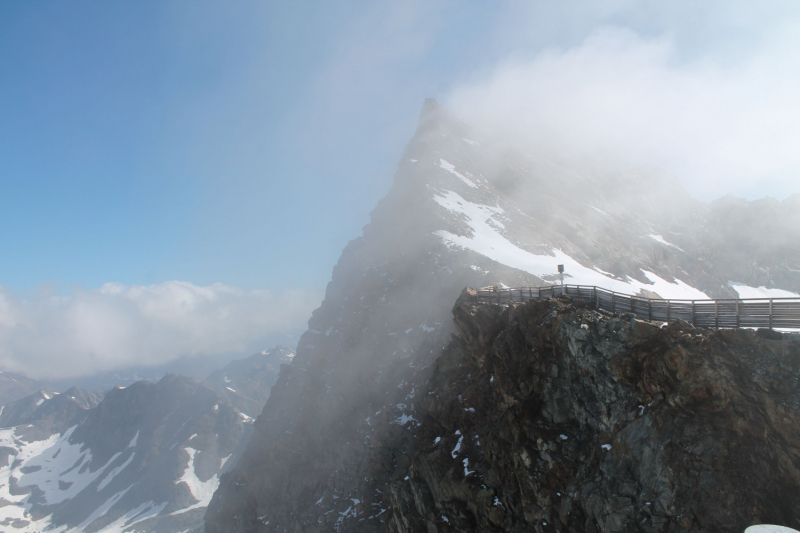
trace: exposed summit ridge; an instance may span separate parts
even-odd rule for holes
[[[396,514],[390,488],[409,475],[410,458],[422,414],[415,399],[454,331],[450,311],[464,286],[537,286],[557,281],[556,264],[567,264],[567,282],[604,286],[621,292],[653,294],[674,298],[733,297],[740,288],[766,286],[762,272],[782,273],[780,289],[800,292],[800,243],[740,267],[729,262],[757,246],[753,241],[731,243],[715,222],[714,207],[691,200],[676,180],[659,171],[605,159],[569,158],[534,150],[522,150],[507,141],[469,128],[432,100],[425,102],[417,131],[403,153],[391,190],[372,212],[362,235],[348,244],[335,267],[322,304],[313,314],[291,365],[284,366],[239,465],[223,477],[206,515],[206,533],[266,531],[388,531]]]

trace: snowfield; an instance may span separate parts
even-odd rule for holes
[[[729,281],[728,285],[732,287],[738,293],[739,297],[744,299],[749,298],[787,298],[800,297],[800,294],[780,289],[772,289],[764,287],[751,287],[743,283]]]
[[[565,265],[565,283],[596,286],[620,293],[637,294],[642,289],[656,293],[662,298],[671,299],[703,300],[710,299],[708,295],[680,280],[668,281],[651,272],[642,270],[643,275],[652,283],[647,284],[631,278],[623,280],[617,279],[595,268],[587,268],[560,250],[551,248],[551,255],[539,255],[523,250],[505,238],[498,230],[503,228],[501,217],[503,210],[499,207],[475,204],[468,201],[453,191],[442,191],[434,196],[435,201],[450,212],[462,215],[472,232],[472,236],[456,235],[443,230],[434,232],[450,245],[457,246],[476,252],[504,265],[524,271],[539,277],[556,273],[558,264]]]

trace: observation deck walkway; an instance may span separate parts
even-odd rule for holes
[[[489,287],[477,290],[479,301],[502,305],[511,302],[522,302],[536,298],[545,298],[566,295],[581,300],[595,302],[598,309],[615,313],[632,313],[640,318],[651,321],[671,322],[681,319],[698,326],[710,328],[759,328],[800,330],[800,298],[764,298],[695,300],[657,299],[617,293],[595,286],[571,285],[552,285],[544,287],[505,288]]]

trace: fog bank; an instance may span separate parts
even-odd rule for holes
[[[43,293],[25,299],[0,286],[0,369],[22,373],[34,378],[50,379],[67,378],[127,367],[162,364],[184,356],[232,354],[246,354],[265,349],[271,337],[300,333],[305,327],[312,310],[318,306],[322,298],[321,292],[313,290],[288,290],[278,294],[265,290],[247,290],[219,283],[208,286],[199,286],[184,281],[171,281],[149,286],[130,286],[108,283],[95,290],[75,289],[70,297]]]
[[[546,49],[528,60],[509,59],[489,72],[453,89],[445,102],[468,122],[483,122],[510,129],[537,144],[564,145],[576,150],[612,153],[630,161],[659,165],[678,176],[694,198],[708,201],[730,192],[753,199],[769,194],[782,198],[800,190],[800,108],[800,22],[790,19],[779,26],[765,29],[764,38],[747,53],[734,59],[705,56],[682,58],[675,40],[668,35],[644,37],[630,29],[610,26],[599,28],[574,47]]]

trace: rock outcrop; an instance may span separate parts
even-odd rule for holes
[[[792,240],[793,200],[780,203],[787,209],[756,209],[757,215],[778,231],[771,251],[739,271],[729,263],[757,248],[757,234],[736,232],[737,213],[752,206],[735,202],[726,213],[690,198],[675,178],[657,170],[622,163],[565,157],[522,148],[467,126],[433,101],[426,101],[416,133],[403,154],[391,189],[371,214],[362,236],[349,242],[334,270],[323,303],[312,315],[291,365],[284,365],[238,465],[223,476],[205,517],[207,533],[287,531],[385,532],[399,515],[413,517],[411,502],[391,493],[395,482],[408,474],[422,415],[419,393],[428,384],[435,366],[451,356],[442,352],[454,330],[451,308],[465,286],[541,286],[556,281],[558,264],[567,264],[567,283],[596,285],[621,292],[690,299],[735,296],[737,291],[800,291],[800,244]],[[446,522],[428,522],[440,529]]]
[[[453,310],[457,334],[438,360],[430,380],[413,395],[419,421],[410,437],[383,444],[403,458],[391,486],[391,518],[388,529],[398,533],[460,531],[676,532],[680,531],[741,533],[750,524],[770,523],[796,527],[800,518],[800,340],[769,331],[699,329],[681,321],[664,328],[629,315],[609,316],[593,310],[592,305],[561,298],[502,307],[478,303],[473,293],[465,291]]]

